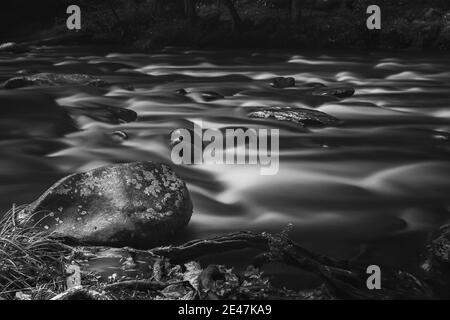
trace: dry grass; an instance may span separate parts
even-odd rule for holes
[[[16,226],[15,219],[16,213],[20,211],[23,207],[14,207],[0,219],[0,298],[9,299],[14,299],[17,293],[23,293],[28,295],[32,298],[45,298],[44,296],[63,291],[64,289],[64,261],[71,249],[58,241],[50,238],[49,235],[30,229],[23,228]]]

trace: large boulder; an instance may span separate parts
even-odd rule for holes
[[[85,74],[69,74],[47,73],[40,73],[32,75],[12,78],[6,81],[3,86],[6,89],[13,89],[32,86],[47,86],[70,85],[83,85],[99,87],[103,87],[108,85],[105,81]]]
[[[318,111],[309,109],[292,107],[263,107],[248,113],[249,118],[268,119],[272,119],[280,121],[291,122],[298,125],[302,127],[321,127],[337,125],[339,122],[339,120],[325,113]]]
[[[158,244],[172,237],[184,227],[189,222],[193,208],[189,193],[185,184],[167,165],[148,162],[110,165],[82,173],[73,174],[60,180],[49,189],[38,199],[18,214],[17,221],[19,225],[50,233],[54,236],[93,245],[118,246],[127,246],[143,248],[148,248]]]

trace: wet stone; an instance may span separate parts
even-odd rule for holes
[[[290,107],[270,107],[268,108],[260,108],[249,113],[248,115],[250,118],[265,119],[271,119],[280,121],[291,122],[299,125],[303,127],[318,127],[333,126],[339,124],[339,120],[325,113],[318,111],[309,109]]]
[[[38,199],[18,214],[17,220],[18,224],[27,227],[33,227],[38,230],[50,233],[54,236],[93,245],[118,246],[126,246],[144,248],[149,248],[171,238],[183,229],[189,222],[192,212],[192,203],[185,183],[167,165],[149,162],[137,162],[124,164],[111,165],[95,169],[84,173],[76,173],[60,180],[49,189]]]
[[[339,98],[347,98],[353,96],[355,92],[355,89],[350,87],[340,87],[334,88],[328,87],[325,87],[321,88],[315,88],[315,89],[312,93],[313,95],[326,96],[333,96]]]
[[[52,86],[75,85],[81,85],[99,87],[103,87],[108,85],[104,80],[93,77],[89,75],[83,74],[68,74],[46,73],[40,73],[34,75],[18,77],[11,78],[5,82],[3,87],[6,89],[13,89],[26,87],[33,86]]]
[[[119,130],[117,131],[113,131],[115,132],[111,133],[111,137],[114,141],[121,142],[122,142],[128,139],[128,134],[126,132]]]
[[[187,96],[197,96],[202,100],[206,101],[206,102],[218,100],[226,98],[221,94],[216,92],[208,91],[195,91],[189,92],[182,88],[175,91],[175,93],[180,95]]]
[[[292,77],[278,77],[274,79],[270,85],[275,88],[282,88],[295,87],[295,79]]]

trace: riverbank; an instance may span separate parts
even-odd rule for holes
[[[232,16],[229,10],[216,3],[196,1],[195,16],[188,16],[179,8],[170,3],[158,9],[152,2],[145,2],[138,5],[116,2],[114,7],[105,6],[83,7],[82,32],[91,35],[91,39],[85,39],[84,44],[101,43],[114,43],[143,52],[167,46],[207,48],[287,48],[312,49],[397,50],[401,49],[420,50],[450,50],[450,7],[442,1],[427,2],[426,6],[419,1],[411,1],[403,3],[381,0],[377,2],[382,10],[382,30],[368,30],[366,26],[367,15],[366,10],[370,3],[364,0],[354,1],[320,1],[314,4],[304,3],[298,15],[293,19],[291,9],[283,2],[270,2],[240,1],[235,3],[236,16]],[[67,35],[66,16],[62,15],[57,17],[53,27],[45,27],[38,33],[32,32],[33,39]],[[19,40],[29,40],[29,36],[15,37]]]
[[[238,232],[209,239],[194,240],[180,246],[158,247],[145,251],[127,247],[123,248],[76,246],[64,244],[62,239],[52,238],[51,234],[39,232],[32,228],[19,228],[15,222],[16,209],[12,209],[0,222],[0,300],[184,300],[299,299],[303,300],[358,299],[436,299],[448,297],[448,274],[449,226],[444,226],[428,246],[428,255],[421,274],[415,274],[383,265],[383,287],[378,290],[370,290],[366,287],[367,265],[359,260],[348,261],[340,260],[310,252],[289,239],[287,230],[275,235],[264,233]],[[271,280],[264,275],[263,266],[274,263],[290,265],[319,277],[324,283],[318,287],[299,291],[273,286]],[[197,260],[218,250],[223,252],[250,249],[256,249],[259,253],[250,262],[244,271],[235,270],[231,265],[202,264]]]

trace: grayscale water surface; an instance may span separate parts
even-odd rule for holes
[[[13,203],[22,204],[31,202],[62,176],[112,163],[152,160],[171,164],[168,140],[170,131],[202,121],[204,126],[216,128],[231,126],[280,128],[280,170],[276,176],[261,176],[258,166],[220,165],[173,166],[179,175],[187,181],[194,203],[194,214],[186,232],[177,241],[213,236],[233,231],[244,230],[278,232],[292,222],[291,236],[308,248],[337,257],[354,257],[364,247],[382,263],[397,265],[411,265],[416,263],[428,232],[450,220],[450,57],[410,53],[377,55],[348,53],[326,54],[279,51],[189,51],[170,49],[151,54],[116,53],[104,48],[56,48],[48,47],[26,54],[16,55],[0,54],[0,82],[24,72],[84,73],[98,76],[115,85],[108,89],[85,87],[66,87],[29,88],[13,91],[19,96],[23,93],[50,94],[61,105],[70,107],[83,106],[118,106],[135,110],[139,117],[137,122],[116,125],[97,122],[83,115],[76,119],[82,130],[63,136],[40,138],[0,138],[0,209],[5,212]],[[339,127],[312,130],[306,133],[275,121],[263,122],[245,117],[247,107],[275,105],[314,108],[344,121]],[[279,90],[268,87],[270,79],[277,76],[293,76],[299,84],[306,82],[320,82],[328,85],[341,84],[356,87],[356,96],[339,101],[323,97],[308,97],[295,94],[295,89]],[[213,91],[223,94],[226,99],[206,103],[196,96],[184,97],[173,92],[180,88]],[[120,129],[128,134],[129,139],[121,143],[111,139],[110,133]],[[24,129],[25,120],[4,118],[0,122]],[[134,91],[124,90],[125,85],[134,86]],[[35,113],[43,119],[51,115]]]

